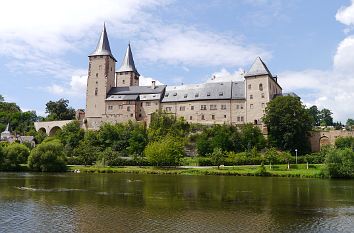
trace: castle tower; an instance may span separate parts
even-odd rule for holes
[[[269,70],[265,64],[260,57],[257,57],[250,69],[245,75],[245,79],[246,107],[246,123],[252,123],[258,125],[262,124],[262,120],[261,120],[264,115],[266,106],[268,102],[272,100],[276,95],[282,93],[282,89],[277,82],[277,77],[273,77]]]
[[[105,100],[110,89],[115,86],[115,66],[116,60],[112,54],[111,51],[107,34],[105,24],[102,31],[95,51],[89,56],[89,64],[87,85],[86,100],[86,111],[85,115],[87,120],[87,128],[97,128],[100,124],[103,115],[105,115]]]
[[[129,42],[126,52],[126,53],[121,66],[117,72],[117,76],[116,74],[117,80],[117,87],[126,86],[139,86],[139,77],[140,75],[137,70],[135,66],[133,57],[130,44]]]

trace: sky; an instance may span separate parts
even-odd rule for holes
[[[49,100],[68,99],[74,108],[85,108],[85,96],[88,62],[88,55],[94,51],[105,21],[113,55],[118,60],[116,68],[120,67],[128,42],[131,44],[136,66],[141,76],[141,85],[149,84],[152,79],[168,85],[208,82],[215,75],[215,81],[242,80],[241,73],[248,70],[258,55],[264,60],[273,75],[277,75],[284,92],[296,92],[307,106],[316,105],[320,108],[328,108],[333,112],[334,120],[345,122],[347,118],[354,118],[354,0],[203,0],[178,1],[174,0],[59,0],[12,0],[3,2],[0,17],[0,94],[4,96],[6,101],[15,102],[25,111],[34,110],[40,115],[45,115],[45,105]]]

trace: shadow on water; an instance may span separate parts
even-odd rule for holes
[[[40,232],[57,231],[112,232],[153,232],[233,232],[237,231],[250,232],[344,232],[354,228],[354,182],[349,180],[334,180],[256,177],[204,176],[144,175],[132,174],[78,174],[0,173],[0,231],[27,231]]]

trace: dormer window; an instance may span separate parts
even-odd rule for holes
[[[199,93],[197,93],[196,92],[195,97],[199,97]]]
[[[169,95],[169,93],[167,93],[166,92],[165,97],[168,97]]]
[[[219,92],[219,96],[223,96],[224,93],[223,92]]]
[[[174,93],[173,96],[177,96],[177,93]]]
[[[209,92],[207,92],[207,96],[210,96],[212,94]]]
[[[188,94],[184,94],[184,98],[187,98],[188,96]]]

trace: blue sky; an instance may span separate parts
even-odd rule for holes
[[[354,118],[354,109],[350,105],[354,100],[354,40],[353,32],[354,20],[354,3],[349,0],[222,0],[196,0],[184,1],[162,0],[125,0],[76,1],[14,0],[2,4],[4,11],[0,16],[0,94],[4,95],[6,100],[18,103],[23,110],[35,110],[43,116],[46,102],[63,98],[69,99],[72,106],[76,108],[84,108],[88,60],[87,56],[94,50],[104,21],[106,24],[112,51],[118,61],[117,68],[120,64],[128,42],[131,42],[136,65],[145,83],[155,79],[165,84],[195,83],[208,81],[214,74],[218,80],[240,80],[240,71],[248,69],[257,56],[261,56],[273,74],[278,75],[280,83],[285,91],[295,91],[307,105],[317,104],[320,108],[326,107],[333,111],[335,120],[345,121],[349,117]]]

